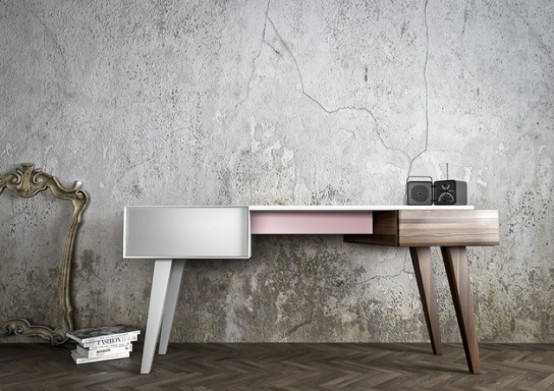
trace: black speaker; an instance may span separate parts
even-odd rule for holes
[[[407,205],[432,205],[433,201],[433,182],[431,177],[408,177],[406,189],[407,189]],[[411,178],[430,178],[427,180],[411,180]]]
[[[434,201],[435,205],[467,205],[467,183],[463,181],[453,180],[445,180],[441,181],[434,181]]]

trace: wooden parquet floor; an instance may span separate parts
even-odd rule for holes
[[[220,390],[463,390],[554,390],[554,344],[481,344],[482,374],[474,375],[468,374],[462,344],[445,344],[442,356],[433,356],[429,344],[296,343],[292,344],[250,343],[218,344],[170,344],[168,355],[156,356],[151,374],[139,375],[142,346],[136,345],[131,358],[76,366],[70,357],[71,343],[57,349],[45,344],[10,344],[0,344],[0,391],[67,390],[192,390],[197,391]]]

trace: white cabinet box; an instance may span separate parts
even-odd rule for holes
[[[250,225],[250,220],[248,207],[221,207],[137,206],[127,206],[124,210],[124,229],[123,258],[187,259],[204,258],[249,258],[251,254]]]

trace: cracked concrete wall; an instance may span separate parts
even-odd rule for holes
[[[481,341],[554,341],[554,237],[553,233],[554,67],[554,3],[548,0],[523,2],[455,1],[215,1],[101,2],[0,0],[0,166],[3,173],[29,160],[66,183],[81,179],[91,198],[76,247],[73,292],[77,328],[122,322],[145,327],[153,262],[122,259],[122,210],[125,205],[164,204],[212,205],[285,204],[402,204],[407,175],[445,176],[445,163],[450,162],[450,177],[468,181],[470,204],[501,211],[501,246],[469,250],[479,335]],[[428,339],[408,251],[346,244],[338,237],[255,237],[252,259],[236,261],[188,261],[173,337],[174,341],[423,341]],[[43,243],[44,230],[34,232],[20,227],[30,220],[12,206],[2,209],[1,316],[32,307],[22,291],[47,282],[28,273],[48,261],[44,273],[53,277],[54,245],[45,246],[36,260],[28,243]],[[433,252],[443,336],[447,342],[460,339],[438,252]],[[40,305],[54,313],[58,303],[48,300]],[[25,263],[13,260],[24,250]],[[0,203],[15,204],[1,195]]]

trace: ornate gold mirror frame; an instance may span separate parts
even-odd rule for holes
[[[76,181],[71,188],[64,187],[55,176],[43,173],[41,169],[34,169],[34,164],[24,163],[21,169],[17,169],[0,176],[0,195],[5,188],[24,198],[30,198],[48,188],[57,199],[72,201],[73,215],[71,224],[65,240],[62,265],[61,266],[61,284],[59,288],[61,308],[63,307],[61,325],[53,329],[49,327],[40,325],[33,325],[27,320],[23,319],[9,320],[2,326],[3,336],[15,335],[20,336],[36,336],[49,341],[54,346],[63,344],[67,340],[66,333],[73,330],[73,311],[70,288],[71,267],[77,230],[80,224],[82,214],[87,205],[88,197],[87,193],[80,189],[81,183]]]

